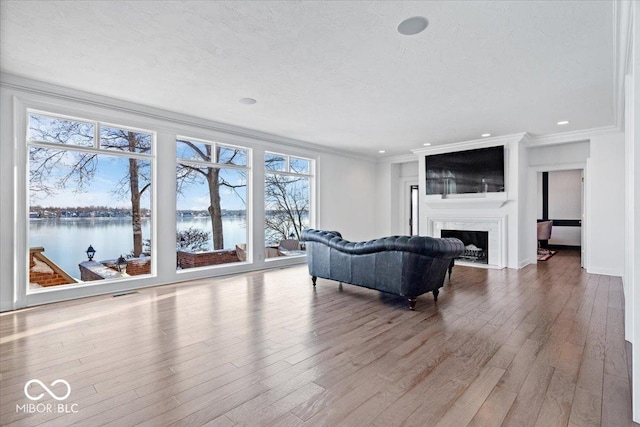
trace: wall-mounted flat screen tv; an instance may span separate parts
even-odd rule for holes
[[[426,194],[458,194],[500,192],[505,192],[504,177],[505,173],[504,154],[504,145],[456,152],[431,155],[426,156]]]

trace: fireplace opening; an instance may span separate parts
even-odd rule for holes
[[[488,264],[488,237],[489,233],[486,231],[451,230],[443,230],[441,232],[441,237],[452,237],[460,239],[463,243],[465,247],[464,253],[460,256],[457,259],[480,264]]]

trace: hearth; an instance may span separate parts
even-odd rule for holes
[[[488,251],[489,233],[485,231],[457,230],[453,230],[441,229],[441,237],[452,237],[460,239],[463,243],[465,247],[465,251],[458,259],[473,263],[484,264],[488,264]]]

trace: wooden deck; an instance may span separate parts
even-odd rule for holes
[[[406,300],[319,278],[315,291],[303,266],[153,288],[120,297],[102,296],[0,314],[0,425],[7,426],[131,426],[230,426],[234,425],[417,426],[632,426],[629,371],[623,331],[623,292],[620,278],[586,274],[580,269],[578,254],[563,250],[548,261],[519,270],[489,270],[457,266],[435,304],[431,295],[420,296],[415,312],[408,311]],[[24,384],[34,378],[49,386],[55,379],[66,379],[72,390],[66,401],[56,401],[37,383],[28,388],[32,397],[44,392],[43,400],[31,401],[25,397]],[[28,413],[16,409],[16,405],[52,403],[54,412]],[[67,389],[61,384],[51,388],[54,395],[63,395]],[[56,412],[62,402],[69,414]]]

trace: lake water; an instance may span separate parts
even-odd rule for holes
[[[115,259],[122,255],[131,254],[133,247],[131,218],[60,218],[58,219],[31,219],[29,229],[29,247],[44,247],[44,254],[73,277],[79,278],[79,271],[78,264],[87,259],[86,250],[90,244],[96,249],[95,260]],[[235,248],[236,244],[247,242],[245,218],[229,218],[223,218],[224,248]],[[211,232],[210,218],[206,217],[177,218],[177,230],[182,231],[192,227]],[[142,229],[144,239],[150,239],[150,219],[144,219]]]

